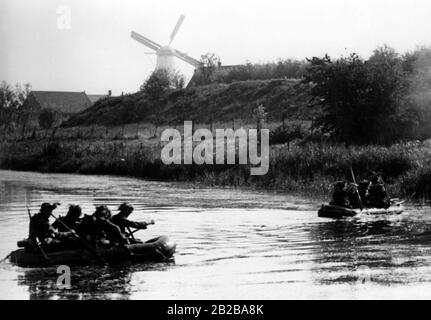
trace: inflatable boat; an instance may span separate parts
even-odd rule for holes
[[[21,248],[10,253],[9,258],[10,262],[21,267],[40,267],[53,265],[70,264],[85,264],[95,262],[117,262],[130,261],[139,262],[162,261],[170,259],[174,254],[176,247],[175,243],[165,236],[161,236],[142,243],[124,245],[118,245],[103,247],[98,247],[93,250],[85,248],[58,250],[49,251],[49,247],[45,249],[35,248]]]
[[[374,208],[354,209],[333,205],[329,205],[323,204],[321,208],[318,211],[318,217],[338,219],[342,218],[353,217],[359,215],[392,215],[401,214],[405,209],[400,205],[394,205],[386,209]]]

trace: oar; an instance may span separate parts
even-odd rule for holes
[[[78,239],[93,253],[100,259],[103,260],[103,259],[97,251],[85,240],[80,237],[75,231],[70,228],[53,214],[54,213],[50,213],[50,215],[64,227],[70,232]]]
[[[36,245],[41,253],[45,260],[49,261],[50,260],[46,253],[45,252],[40,245],[38,241],[37,237],[35,237],[34,241]],[[27,208],[28,215],[30,220],[29,227],[29,237],[31,237],[31,220],[32,216],[30,210],[28,206],[26,206]]]
[[[132,231],[130,227],[127,227],[128,235],[132,237],[132,239],[136,239],[134,237],[134,233],[135,233],[140,230],[144,230],[142,229],[136,229]],[[150,225],[154,225],[155,223],[155,221],[153,220],[151,220],[147,222],[145,221],[143,222],[147,225],[146,226]]]
[[[358,190],[358,187],[355,188],[355,189],[359,199],[360,208],[361,212],[363,209],[363,205],[362,200],[360,194]],[[353,170],[352,166],[350,169],[353,181],[356,186],[358,186],[356,182],[355,176]]]
[[[2,263],[9,259],[10,258],[12,253],[9,253],[4,259],[0,260],[0,263]]]
[[[391,200],[391,204],[394,206],[399,206],[405,203],[406,201],[407,200],[399,201],[395,202]]]
[[[130,236],[133,240],[135,240],[134,233],[135,232],[140,229],[137,229],[132,232],[130,227],[127,227],[128,232]]]
[[[131,230],[129,226],[128,229],[127,227],[129,233],[132,237],[134,240],[134,238],[133,234],[137,232],[137,231],[144,230],[142,229],[136,229],[132,231]],[[155,223],[155,221],[153,220],[148,221],[150,222],[145,222],[147,226],[148,225],[154,225]]]

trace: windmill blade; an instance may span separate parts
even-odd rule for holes
[[[156,51],[160,49],[161,47],[160,45],[149,39],[133,31],[131,33],[131,38],[132,38],[137,41],[152,49]]]
[[[201,62],[191,57],[186,54],[174,49],[173,48],[174,55],[180,59],[192,65],[197,68],[201,65]]]
[[[175,37],[185,18],[184,14],[183,16],[182,14],[179,18],[179,19],[170,36],[170,40],[169,45],[171,44]]]

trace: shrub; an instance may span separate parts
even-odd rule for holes
[[[305,130],[302,125],[297,123],[287,125],[278,127],[274,130],[270,132],[270,144],[285,144],[285,143],[289,144],[296,139],[300,139],[304,137],[306,133],[305,134]]]

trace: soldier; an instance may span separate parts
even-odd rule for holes
[[[131,233],[130,228],[139,229],[146,229],[149,224],[154,224],[154,219],[149,222],[138,222],[129,220],[128,218],[133,211],[134,210],[133,206],[127,203],[123,203],[118,207],[119,213],[113,216],[111,220],[113,223],[119,227],[122,233],[132,237],[133,241],[133,236]]]
[[[384,208],[386,209],[390,207],[390,199],[382,179],[379,175],[375,174],[374,174],[371,179],[371,184],[369,188],[369,195],[368,199],[369,205],[370,207],[379,208]]]
[[[349,206],[351,208],[362,208],[363,206],[362,198],[360,198],[360,194],[358,189],[358,185],[354,183],[349,183],[346,188],[347,194],[348,192]]]
[[[340,181],[336,183],[335,183],[334,187],[333,196],[333,201],[329,204],[333,205],[345,207],[350,207],[350,203],[349,200],[350,194],[348,191],[347,187],[347,183],[344,181]]]
[[[369,193],[370,181],[366,179],[363,180],[359,182],[358,191],[361,198],[362,203],[364,207],[368,207],[369,205]]]
[[[127,239],[123,236],[119,227],[110,221],[111,213],[109,209],[105,204],[100,206],[96,207],[96,211],[91,215],[85,215],[80,224],[77,231],[80,236],[95,244],[99,243],[101,244],[108,245],[113,243],[126,244],[128,243]]]
[[[81,206],[77,205],[70,205],[67,213],[65,217],[59,217],[52,225],[52,227],[61,232],[66,232],[71,230],[68,229],[76,230],[80,222],[80,218],[82,214]]]
[[[32,217],[30,221],[30,239],[32,243],[36,243],[38,240],[42,245],[55,244],[59,244],[61,239],[68,238],[72,234],[69,232],[59,232],[54,229],[50,224],[49,219],[53,211],[57,208],[58,204],[43,203],[41,206],[40,211]]]

